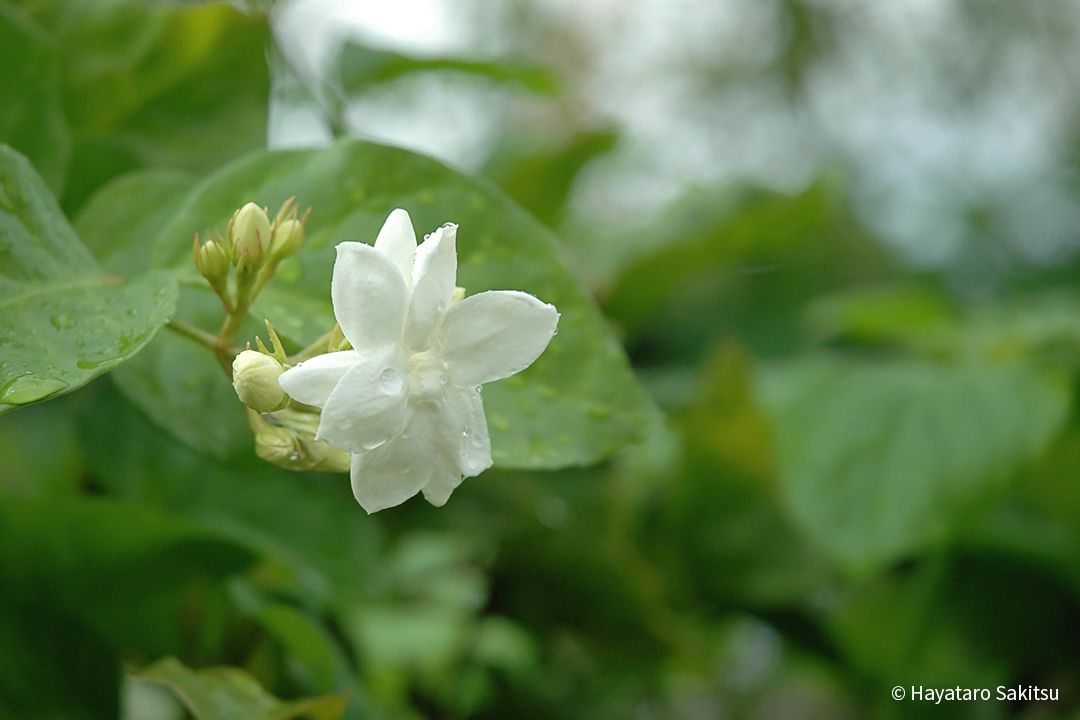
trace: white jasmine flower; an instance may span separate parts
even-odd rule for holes
[[[297,401],[322,408],[317,438],[352,454],[351,478],[354,495],[368,513],[400,504],[421,491],[433,505],[442,506],[465,476],[475,476],[492,465],[490,441],[479,386],[514,374],[528,367],[548,346],[560,317],[555,307],[519,291],[486,291],[456,301],[456,225],[446,224],[418,245],[408,212],[399,209],[391,212],[372,247],[355,241],[338,244],[331,289],[335,318],[354,350],[330,353],[307,360],[281,374],[280,386]]]

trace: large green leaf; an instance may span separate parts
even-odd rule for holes
[[[408,208],[420,233],[448,221],[459,222],[459,282],[470,294],[489,289],[521,289],[556,305],[562,315],[557,337],[533,367],[515,378],[485,387],[485,399],[496,462],[502,466],[548,468],[593,462],[641,436],[654,411],[602,317],[570,269],[556,238],[489,185],[459,174],[430,159],[401,150],[357,141],[345,141],[323,150],[261,152],[230,165],[196,187],[158,237],[155,262],[162,267],[187,267],[192,232],[225,225],[232,211],[250,199],[273,208],[292,195],[313,208],[308,245],[297,258],[284,264],[255,307],[255,318],[268,317],[283,335],[299,343],[310,342],[334,324],[328,291],[336,243],[346,240],[372,241],[388,212],[395,207]],[[206,402],[207,412],[188,407],[180,414],[168,392],[150,393],[144,385],[138,404],[158,406],[150,415],[184,438],[183,424],[218,425],[217,402]],[[166,378],[174,374],[160,365],[171,361],[161,354],[144,358],[128,372]],[[232,402],[229,384],[208,370],[204,387],[221,396],[221,403]]]
[[[82,208],[73,223],[77,233],[101,264],[110,272],[126,276],[150,269],[153,241],[161,227],[178,208],[187,192],[195,183],[194,177],[183,171],[164,168],[154,168],[127,173],[108,183]]]
[[[825,357],[793,362],[767,373],[760,389],[773,418],[782,488],[789,509],[813,539],[834,557],[853,568],[865,568],[889,561],[950,534],[995,483],[1048,444],[1065,419],[1069,405],[1068,385],[1060,378],[1020,365],[965,364],[951,367],[915,362],[858,363]]]
[[[31,159],[51,187],[59,191],[68,157],[69,140],[60,101],[58,56],[51,40],[16,9],[0,2],[0,65],[4,74],[4,102],[0,104],[0,143],[10,144]]]
[[[242,406],[237,399],[230,382],[215,358],[206,348],[174,333],[165,333],[147,348],[145,352],[112,375],[112,379],[132,402],[157,424],[170,430],[177,438],[218,458],[248,456],[252,454],[252,437]],[[219,322],[222,312],[218,300],[208,292],[193,289],[183,295],[177,309],[177,315],[192,323],[210,327]],[[258,329],[252,322],[243,327],[250,336]]]
[[[306,718],[310,720],[334,720],[341,717],[347,704],[347,697],[340,695],[331,695],[285,703],[267,693],[251,675],[241,669],[229,667],[216,667],[196,671],[187,667],[174,658],[165,658],[138,673],[136,678],[163,685],[173,691],[197,720],[290,720],[296,718]]]
[[[74,233],[42,181],[25,158],[6,146],[0,146],[0,346],[4,352],[0,365],[0,413],[76,389],[135,355],[171,317],[176,299],[176,282],[170,274],[158,270],[128,281],[104,273]]]

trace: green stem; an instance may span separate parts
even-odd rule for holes
[[[238,351],[233,344],[242,322],[247,313],[247,306],[236,308],[227,315],[219,332],[212,346],[219,363],[228,376],[232,376],[231,364]]]
[[[218,342],[218,337],[201,329],[180,320],[173,319],[168,322],[167,327],[177,333],[199,344],[216,351]]]

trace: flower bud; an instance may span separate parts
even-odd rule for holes
[[[351,456],[346,452],[333,447],[324,441],[301,437],[300,442],[303,450],[302,455],[305,459],[305,469],[317,471],[337,473],[345,473],[350,471],[351,463]]]
[[[272,232],[270,251],[275,258],[282,259],[296,254],[301,248],[305,239],[305,233],[302,221],[296,218],[287,218],[274,225]]]
[[[229,227],[233,245],[234,255],[238,263],[257,264],[261,262],[264,253],[269,247],[271,236],[271,228],[269,219],[265,211],[253,203],[248,203],[234,214]]]
[[[296,464],[300,456],[300,447],[296,436],[286,428],[267,424],[261,424],[255,433],[255,450],[258,457],[270,463],[284,467],[290,467]]]
[[[238,354],[233,362],[233,386],[239,398],[246,406],[260,413],[272,412],[283,408],[288,402],[288,397],[278,384],[278,377],[283,373],[283,367],[275,358],[252,350],[245,350]]]
[[[195,263],[199,273],[212,284],[223,281],[227,276],[229,269],[229,259],[224,248],[218,243],[211,240],[197,247],[194,254]]]
[[[314,438],[319,422],[319,414],[285,409],[270,415],[262,415],[249,411],[249,423],[254,434],[256,454],[265,461],[290,470],[311,470],[342,473],[350,471],[351,459],[349,454]]]

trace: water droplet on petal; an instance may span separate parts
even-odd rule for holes
[[[404,387],[405,380],[403,374],[395,368],[387,367],[380,374],[378,382],[380,391],[386,395],[397,395],[401,393]]]

